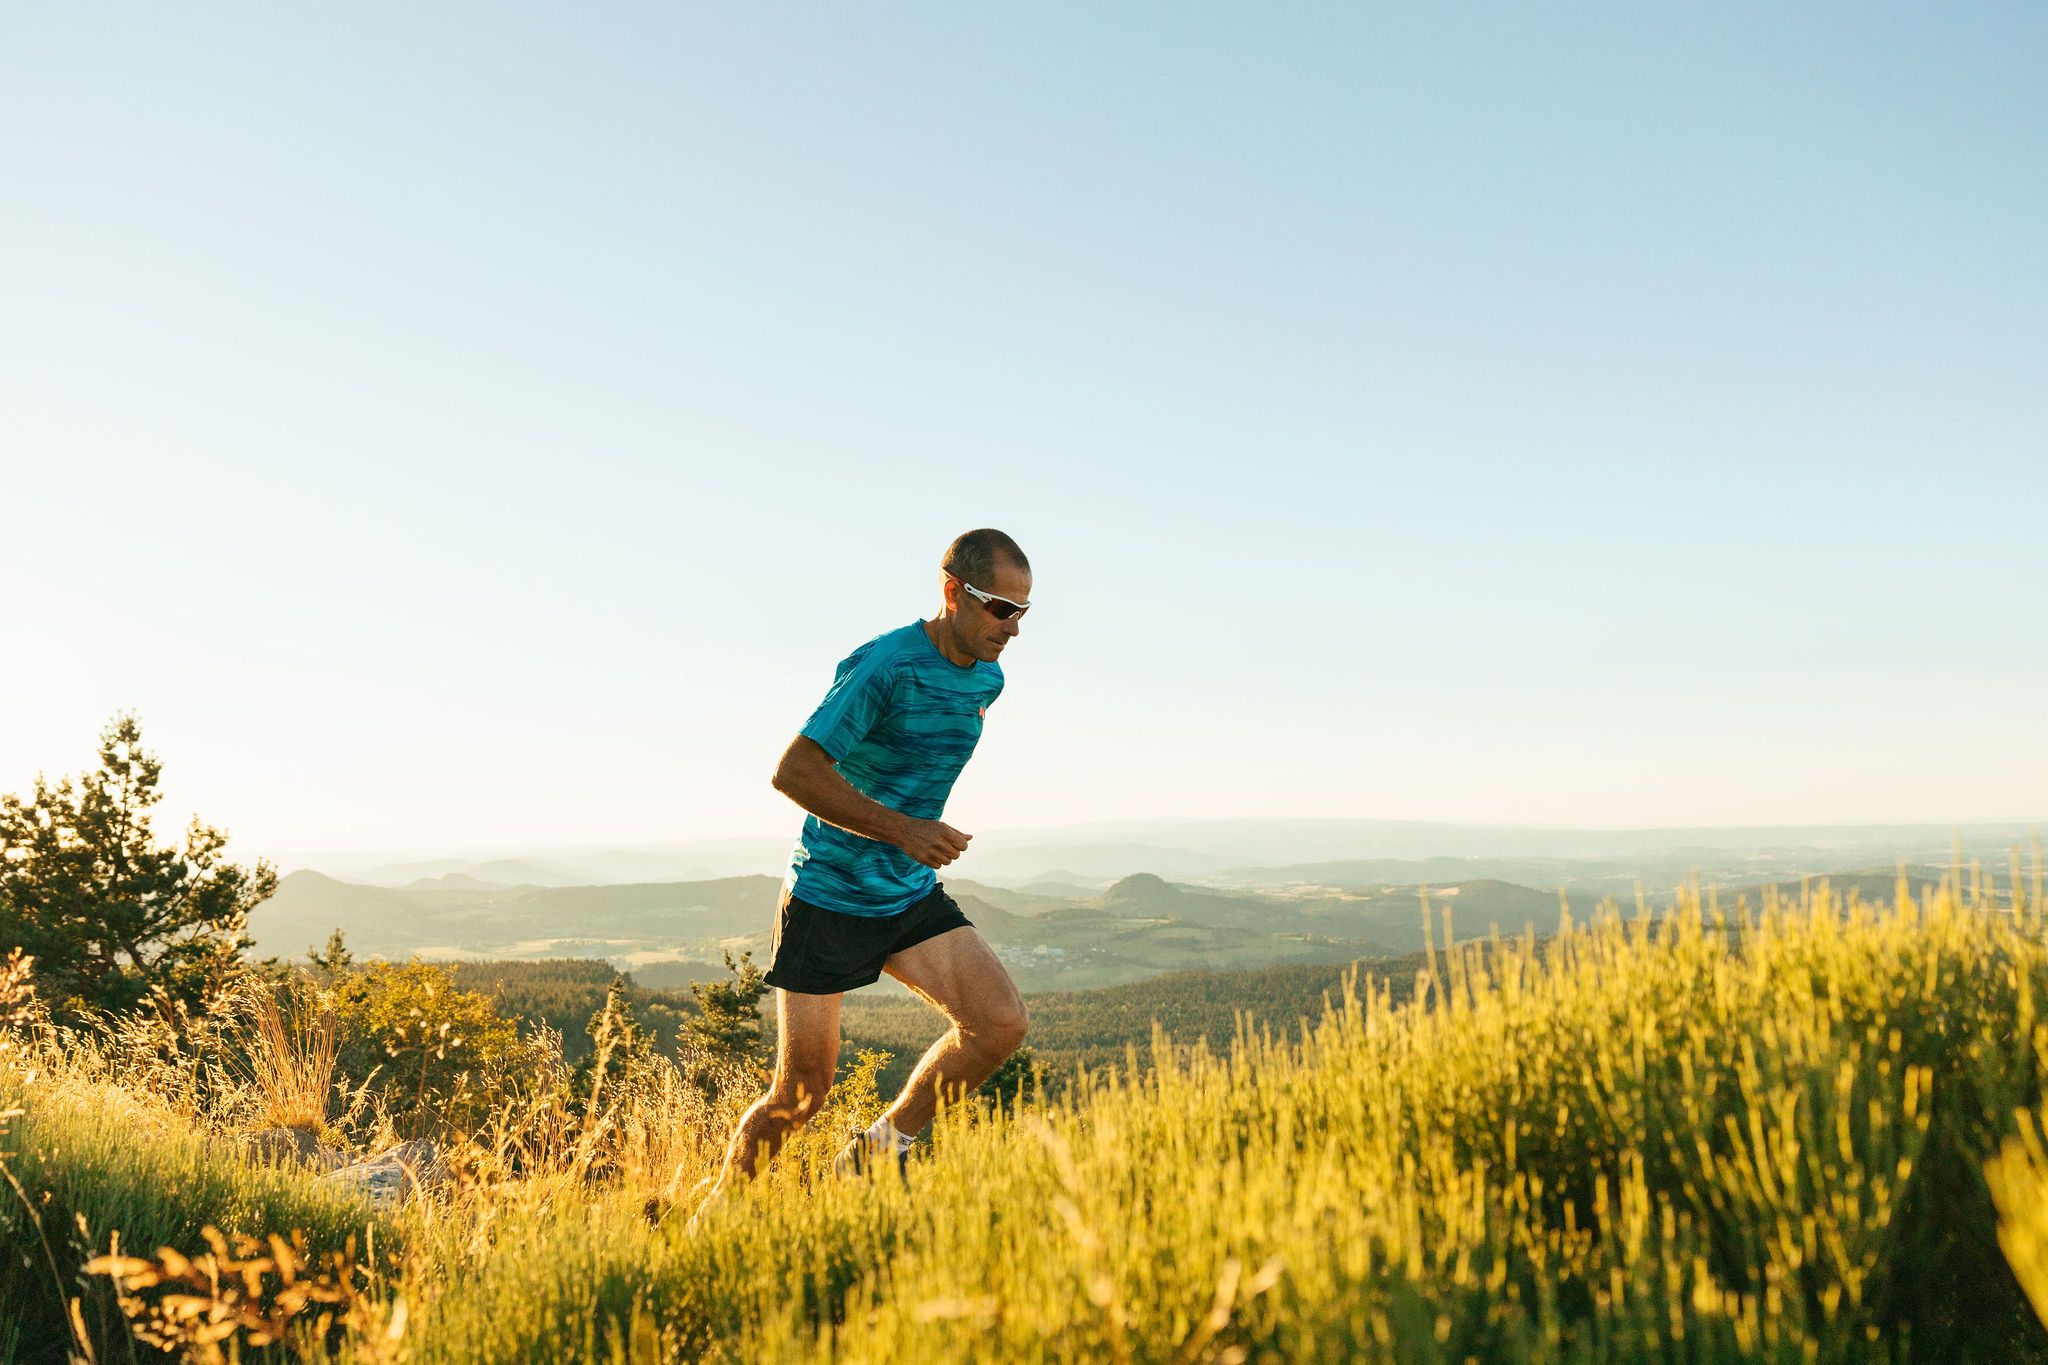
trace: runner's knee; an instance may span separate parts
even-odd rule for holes
[[[968,1032],[979,1042],[1006,1055],[1022,1044],[1028,1031],[1028,1013],[1021,1001],[993,1008],[981,1015]]]

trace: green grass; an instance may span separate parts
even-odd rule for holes
[[[2048,1343],[1996,1246],[1998,1221],[1980,1170],[2040,1088],[2030,1020],[2048,971],[2037,933],[1944,900],[1923,913],[1774,913],[1730,935],[1697,915],[1651,927],[1610,922],[1538,954],[1512,945],[1452,963],[1427,1004],[1351,999],[1304,1043],[1245,1037],[1229,1057],[1161,1053],[1155,1066],[1013,1121],[946,1124],[912,1191],[771,1179],[694,1237],[577,1205],[521,1212],[446,1277],[420,1341],[427,1362],[622,1357],[794,1361],[1274,1359],[1292,1361],[1858,1360],[2003,1361],[2042,1359]]]
[[[1887,912],[1821,896],[1808,905],[1726,918],[1696,904],[1656,921],[1608,919],[1544,945],[1508,941],[1437,955],[1407,1000],[1368,980],[1302,1037],[1249,1031],[1224,1050],[1155,1043],[1151,1065],[1104,1073],[1025,1113],[949,1112],[909,1187],[832,1181],[819,1168],[834,1135],[873,1109],[872,1093],[849,1095],[765,1178],[690,1232],[679,1217],[650,1228],[637,1213],[648,1181],[673,1175],[685,1190],[716,1155],[701,1135],[596,1186],[561,1171],[469,1191],[403,1214],[405,1350],[420,1365],[571,1360],[1188,1362],[2048,1361],[2048,1338],[2007,1258],[2007,1246],[2048,1303],[2048,1220],[2033,1212],[2048,1178],[2038,1127],[2048,1032],[2036,1015],[2048,983],[2042,921],[1943,895]],[[204,1221],[344,1232],[346,1206],[319,1204],[300,1183],[214,1166],[174,1141],[127,1165],[95,1147],[85,1115],[69,1111],[46,1129],[65,1150],[36,1169],[90,1204],[96,1231],[132,1217],[172,1238]],[[370,1362],[385,1348],[364,1335],[342,1357]],[[112,1196],[170,1172],[178,1187]]]
[[[260,1168],[244,1162],[224,1139],[208,1140],[167,1108],[117,1086],[46,1072],[29,1081],[20,1069],[0,1059],[0,1112],[11,1112],[0,1141],[0,1156],[18,1188],[0,1188],[0,1361],[62,1361],[68,1340],[67,1303],[76,1299],[80,1318],[104,1361],[129,1360],[128,1334],[105,1279],[79,1273],[87,1258],[108,1251],[116,1233],[122,1250],[147,1255],[163,1245],[199,1251],[201,1229],[209,1224],[231,1231],[302,1229],[313,1248],[340,1248],[352,1235],[362,1248],[375,1225],[361,1202],[292,1172]],[[136,1359],[156,1358],[138,1347]]]

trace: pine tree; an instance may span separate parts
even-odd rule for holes
[[[330,979],[344,974],[354,966],[353,952],[346,946],[343,931],[337,926],[331,933],[324,948],[309,948],[306,957],[313,967]]]
[[[686,1052],[695,1054],[694,1076],[702,1085],[717,1073],[738,1069],[758,1076],[768,1052],[759,1002],[768,989],[761,970],[751,960],[751,952],[743,952],[736,962],[729,949],[723,958],[733,980],[694,984],[689,987],[699,1006],[699,1014],[684,1021],[682,1028]]]
[[[577,1064],[572,1081],[575,1094],[585,1098],[621,1080],[636,1062],[643,1062],[653,1054],[653,1040],[639,1022],[629,997],[630,981],[622,974],[613,976],[603,1005],[590,1017],[585,1029],[592,1042],[592,1051]]]
[[[976,1091],[978,1095],[1002,1105],[1022,1105],[1037,1094],[1039,1083],[1039,1067],[1032,1047],[1027,1044],[1017,1048]]]
[[[276,871],[265,861],[246,868],[222,860],[227,835],[193,818],[180,846],[154,843],[150,812],[159,802],[160,761],[142,747],[139,723],[131,713],[110,721],[100,737],[98,770],[53,784],[38,774],[32,797],[0,796],[0,942],[17,944],[36,957],[39,983],[55,1015],[62,1018],[88,1008],[127,1012],[149,1003],[168,1012],[202,1005],[244,969],[248,913],[276,890]]]

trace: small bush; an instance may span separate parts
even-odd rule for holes
[[[369,1090],[393,1132],[409,1137],[473,1133],[492,1108],[531,1083],[524,1067],[535,1051],[520,1040],[515,1023],[498,1015],[488,997],[458,988],[446,967],[415,961],[401,964],[374,962],[340,976],[329,992],[337,1035],[335,1067],[345,1084]]]

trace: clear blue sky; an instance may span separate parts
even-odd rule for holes
[[[107,716],[134,707],[168,765],[172,803],[230,827],[242,849],[640,840],[795,830],[767,773],[852,646],[933,610],[939,550],[971,525],[1007,528],[1034,558],[1036,609],[948,817],[967,830],[1130,816],[1344,815],[1572,825],[2048,817],[2048,559],[2048,7],[2007,5],[817,8],[386,6],[13,6],[0,23],[1,791],[83,765]]]

